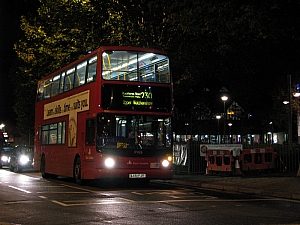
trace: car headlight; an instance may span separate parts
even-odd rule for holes
[[[29,157],[25,155],[21,155],[19,160],[21,164],[27,164],[25,163],[29,162]]]
[[[2,156],[1,159],[1,161],[6,162],[8,161],[8,157],[6,156]]]
[[[108,159],[105,159],[105,166],[109,168],[110,168],[114,167],[115,163],[114,159],[110,158],[106,158]]]

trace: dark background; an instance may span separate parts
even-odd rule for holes
[[[0,32],[1,30],[0,39],[0,123],[9,123],[15,123],[15,118],[16,116],[13,110],[14,101],[13,92],[13,85],[8,75],[10,69],[14,66],[13,62],[16,57],[13,48],[14,43],[17,42],[21,35],[20,28],[20,19],[21,15],[27,12],[30,5],[23,0],[4,0],[4,2],[1,2],[0,13]]]

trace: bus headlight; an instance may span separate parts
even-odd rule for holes
[[[21,155],[19,160],[22,165],[23,165],[29,162],[29,157],[25,155]]]
[[[162,161],[162,166],[164,167],[168,167],[170,163],[169,161],[165,159],[165,160]]]
[[[110,158],[106,158],[108,159],[105,159],[105,166],[109,168],[110,168],[114,167],[115,163],[114,159]]]

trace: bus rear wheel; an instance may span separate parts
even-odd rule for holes
[[[50,178],[50,174],[46,173],[45,171],[45,167],[46,163],[45,156],[42,156],[40,168],[41,173],[43,178]]]
[[[76,183],[80,185],[82,185],[83,182],[81,176],[81,161],[79,157],[77,159],[76,157],[74,168],[74,175],[75,183]]]

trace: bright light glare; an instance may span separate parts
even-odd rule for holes
[[[170,163],[169,162],[168,160],[163,160],[162,163],[163,167],[168,167]]]
[[[110,158],[107,158],[105,161],[105,163],[106,167],[110,168],[114,167],[115,162],[114,159]]]
[[[27,164],[25,163],[29,162],[29,157],[25,155],[21,155],[20,160],[21,165],[22,164]]]
[[[300,93],[298,92],[292,94],[294,95],[292,96],[296,97],[300,97]]]
[[[223,96],[221,97],[222,101],[227,101],[228,99],[228,97],[227,96]]]
[[[289,101],[283,101],[283,104],[287,105],[288,103],[289,105]]]
[[[8,157],[6,156],[2,156],[1,159],[3,162],[7,162],[8,161]]]

